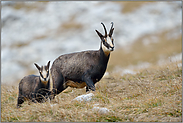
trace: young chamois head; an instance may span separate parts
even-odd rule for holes
[[[107,56],[111,51],[115,50],[114,49],[114,41],[113,43],[114,40],[112,36],[114,28],[113,27],[113,22],[111,22],[112,26],[111,24],[111,28],[108,35],[107,32],[107,31],[104,24],[101,22],[102,26],[103,25],[105,33],[105,35],[102,35],[99,31],[95,30],[100,38],[101,40],[101,45],[102,49]]]
[[[35,63],[34,64],[37,68],[39,70],[41,82],[44,84],[48,84],[46,83],[48,82],[50,78],[49,75],[49,71],[50,61],[49,61],[46,66],[41,66],[41,67]]]

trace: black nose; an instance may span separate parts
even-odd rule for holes
[[[113,51],[114,49],[114,47],[111,47],[110,50]]]
[[[44,81],[46,81],[46,78],[44,78]]]

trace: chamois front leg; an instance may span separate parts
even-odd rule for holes
[[[54,96],[60,93],[68,87],[65,87],[64,84],[65,80],[61,72],[60,73],[60,69],[59,71],[57,67],[55,70],[51,71],[52,73],[51,72],[52,76],[53,84],[53,89],[52,90],[53,96]]]
[[[34,93],[32,93],[31,96],[32,99],[31,100],[32,102],[37,103],[36,99],[37,95]]]
[[[83,79],[87,86],[86,87],[86,92],[90,91],[88,90],[91,89],[93,91],[95,91],[95,86],[92,79],[89,77],[84,77]]]
[[[24,102],[24,98],[20,96],[19,96],[17,100],[17,108],[20,108],[22,103]]]

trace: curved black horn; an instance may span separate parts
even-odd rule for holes
[[[113,29],[113,24],[115,23],[111,22],[112,26],[111,24],[111,28],[109,34],[110,38],[112,36],[114,28]]]
[[[105,37],[107,37],[107,31],[104,24],[101,22],[102,26],[103,25],[105,32]]]
[[[113,24],[115,23],[111,22],[112,26],[111,24],[111,28],[110,31],[113,27]]]

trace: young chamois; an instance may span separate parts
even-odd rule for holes
[[[17,101],[17,108],[19,108],[23,102],[27,100],[31,100],[31,101],[36,103],[37,102],[44,102],[47,97],[48,99],[48,95],[50,92],[50,80],[49,71],[50,61],[49,61],[46,66],[41,66],[41,67],[35,63],[34,64],[39,71],[40,75],[41,76],[31,75],[26,76],[20,81],[19,86],[19,95]]]
[[[100,49],[95,51],[85,51],[68,54],[62,55],[57,58],[53,63],[52,67],[51,68],[51,72],[53,83],[53,91],[54,95],[58,94],[68,87],[68,86],[76,88],[82,88],[86,86],[86,93],[90,89],[95,92],[95,83],[101,80],[106,70],[108,62],[110,56],[110,52],[114,50],[114,40],[112,36],[114,28],[113,27],[113,22],[111,22],[111,28],[108,35],[104,23],[100,23],[104,26],[105,35],[102,35],[99,31],[95,30],[100,38],[101,42]]]

